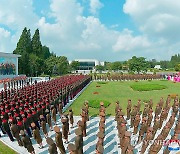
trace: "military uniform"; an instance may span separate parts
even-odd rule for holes
[[[58,154],[56,145],[52,139],[48,137],[47,136],[46,142],[47,140],[47,144],[49,145],[48,152],[49,150],[49,154]]]
[[[56,127],[55,125],[54,130],[56,133],[55,140],[56,144],[59,149],[61,153],[61,154],[65,154],[65,149],[63,143],[62,136],[62,132],[61,134],[60,129],[57,125]]]
[[[10,128],[13,135],[16,139],[20,147],[21,145],[22,147],[22,142],[20,136],[19,135],[20,131],[17,125],[16,124],[12,124]]]
[[[82,132],[79,128],[75,130],[75,134],[77,135],[75,138],[75,143],[76,149],[78,154],[83,154],[83,141]]]
[[[22,135],[22,140],[23,146],[27,149],[29,153],[34,154],[35,154],[34,149],[32,145],[32,143],[29,137],[27,136],[26,135],[22,129],[20,132],[21,137]]]

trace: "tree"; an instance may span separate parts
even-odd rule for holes
[[[68,57],[62,56],[58,57],[54,56],[49,57],[45,62],[46,66],[46,73],[47,71],[49,75],[52,75],[54,73],[60,75],[62,75],[68,73],[69,69],[69,64],[67,58]]]
[[[129,66],[129,70],[134,72],[138,72],[138,75],[141,71],[145,72],[143,71],[147,72],[147,70],[149,66],[148,67],[148,62],[146,61],[144,57],[139,57],[139,58],[135,56],[133,56],[132,59],[131,58],[128,62]]]
[[[51,55],[49,48],[50,47],[45,46],[42,46],[42,51],[43,57],[41,58],[45,59],[49,58]]]
[[[30,70],[29,65],[29,53],[33,52],[32,51],[31,40],[30,30],[27,30],[26,26],[23,30],[23,31],[17,44],[17,46],[15,50],[12,52],[15,54],[19,54],[22,56],[19,59],[19,72],[20,74],[24,74],[28,75],[30,73],[29,70]]]
[[[42,44],[41,44],[39,31],[40,30],[36,29],[35,33],[32,39],[32,46],[33,52],[35,55],[40,57],[43,58],[42,48]]]
[[[175,67],[175,71],[180,71],[180,64],[177,64]]]
[[[77,61],[72,61],[70,65],[70,69],[73,71],[77,70],[80,65],[81,64]]]
[[[122,66],[121,62],[117,61],[115,63],[114,61],[111,65],[111,69],[115,71],[117,71],[122,70]]]
[[[100,65],[97,65],[95,68],[97,69],[95,70],[100,72],[98,73],[102,73],[103,70],[104,72],[104,66]]]

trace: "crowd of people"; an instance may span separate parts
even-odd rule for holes
[[[164,77],[168,80],[170,80],[176,82],[180,82],[180,73],[176,73],[178,74],[168,75]]]
[[[35,154],[35,150],[32,143],[31,138],[33,137],[37,144],[39,144],[39,148],[43,148],[42,140],[43,136],[40,132],[41,129],[48,145],[49,154],[57,154],[58,150],[63,154],[67,153],[63,142],[63,138],[68,145],[68,150],[70,154],[83,154],[83,138],[87,136],[86,130],[89,119],[89,105],[88,101],[85,101],[80,114],[81,118],[77,123],[77,129],[75,129],[75,134],[76,134],[74,143],[69,143],[70,128],[74,127],[73,109],[69,108],[67,113],[63,113],[63,107],[68,103],[69,99],[73,99],[91,80],[91,77],[86,75],[72,75],[61,77],[61,78],[24,86],[18,89],[9,89],[5,90],[0,93],[0,128],[3,134],[7,134],[12,142],[16,140],[20,146],[24,146],[29,153]],[[169,134],[171,129],[173,130],[173,134],[171,134],[171,139],[175,140],[179,140],[180,129],[179,110],[180,106],[179,97],[174,98],[172,107],[171,104],[172,100],[170,94],[165,101],[162,97],[157,105],[153,113],[153,101],[151,100],[142,107],[142,101],[140,100],[133,106],[131,100],[128,100],[127,107],[127,116],[124,115],[121,104],[116,101],[115,110],[115,120],[117,123],[117,129],[119,140],[118,144],[122,154],[133,154],[135,149],[135,145],[132,145],[131,138],[134,135],[138,135],[137,144],[142,143],[140,154],[147,152],[150,154],[157,154],[161,149],[163,145],[155,141],[161,140],[161,141],[165,140]],[[103,102],[100,102],[99,117],[99,131],[97,135],[98,142],[96,144],[95,154],[103,154],[104,150],[104,144],[106,120],[106,109]],[[55,132],[55,140],[49,137],[46,123],[49,127],[49,128]],[[62,128],[57,126],[57,114],[61,117]],[[168,146],[163,152],[166,154],[170,153]],[[147,148],[152,140],[154,141],[148,150]],[[160,134],[156,132],[161,129],[162,130]],[[130,121],[130,127],[133,131],[130,130],[128,124]],[[171,114],[170,118],[168,120],[168,114]],[[166,119],[169,121],[165,123]]]
[[[74,98],[91,80],[91,76],[81,75],[71,75],[67,76],[64,76],[60,78],[48,81],[36,83],[31,85],[29,84],[24,85],[24,81],[20,89],[13,87],[0,91],[0,127],[3,134],[7,134],[11,141],[17,140],[20,146],[24,145],[30,153],[35,153],[31,145],[32,144],[30,138],[33,136],[36,141],[39,145],[40,148],[43,148],[42,142],[42,138],[39,132],[41,128],[48,141],[48,134],[46,126],[46,123],[48,123],[50,128],[53,129],[52,124],[52,119],[55,125],[56,123],[56,115],[58,110],[60,114],[62,114],[62,110],[66,105],[69,101],[69,100]],[[19,132],[23,136],[22,139],[19,135]]]
[[[0,66],[0,75],[15,75],[16,71],[15,73],[16,68],[15,64],[6,62],[7,63],[1,63]]]
[[[180,116],[179,110],[180,104],[178,96],[174,99],[174,102],[172,106],[170,105],[171,101],[171,97],[169,94],[166,101],[162,98],[156,106],[154,114],[153,113],[153,101],[151,100],[147,103],[146,103],[144,109],[143,107],[143,112],[141,112],[141,100],[139,100],[137,104],[133,106],[132,105],[131,100],[128,100],[127,109],[127,119],[124,118],[124,115],[120,106],[119,102],[116,102],[116,106],[115,110],[116,114],[115,119],[117,122],[117,126],[120,142],[120,146],[122,150],[121,153],[124,154],[133,154],[133,150],[134,148],[131,144],[131,138],[130,136],[138,134],[138,137],[137,144],[139,144],[143,142],[140,153],[144,154],[147,148],[150,143],[150,141],[155,141],[153,143],[147,151],[150,154],[157,154],[161,149],[163,145],[164,144],[158,144],[161,143],[156,141],[165,141],[171,130],[175,122],[175,127],[173,130],[173,134],[170,139],[177,140],[179,139],[180,129],[180,120],[179,116]],[[127,132],[127,121],[130,120],[130,128],[133,128],[133,133]],[[171,108],[172,109],[172,113],[167,123],[166,122],[164,127],[163,122],[168,119],[167,118]],[[163,128],[160,134],[155,138],[156,132],[162,128],[163,126]],[[170,153],[168,146],[164,151],[163,153],[166,154]]]
[[[150,74],[126,74],[120,75],[122,74],[99,74],[101,75],[94,74],[93,77],[94,80],[98,80],[109,81],[122,81],[137,80],[151,80],[158,79],[162,79],[163,77],[162,75]]]

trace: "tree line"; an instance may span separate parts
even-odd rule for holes
[[[20,54],[21,56],[19,59],[19,74],[25,74],[28,76],[38,76],[43,74],[48,75],[61,75],[69,73],[78,69],[80,63],[76,61],[72,61],[70,65],[66,56],[57,56],[55,53],[51,52],[48,46],[42,44],[41,42],[39,29],[36,29],[34,34],[31,38],[31,31],[25,27],[23,30],[18,42],[16,48],[13,52],[15,54]],[[160,65],[163,70],[168,70],[166,69],[180,71],[180,54],[175,54],[177,55],[172,56],[170,61],[157,61],[154,59],[148,61],[146,58],[142,57],[138,57],[134,56],[130,59],[126,61],[105,62],[105,66],[97,66],[95,67],[96,71],[102,72],[103,71],[114,71],[127,70],[130,72],[135,73],[146,72],[150,69],[154,69],[155,65]]]

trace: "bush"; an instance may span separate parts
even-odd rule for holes
[[[171,99],[175,99],[177,95],[178,94],[170,94]]]
[[[109,82],[97,82],[97,84],[107,84]]]
[[[89,106],[93,108],[100,108],[100,102],[104,102],[104,106],[105,108],[109,106],[111,103],[109,101],[101,100],[90,100],[89,102]]]
[[[167,88],[167,86],[156,84],[134,84],[130,86],[133,90],[138,91],[147,91],[158,90],[162,90]]]

